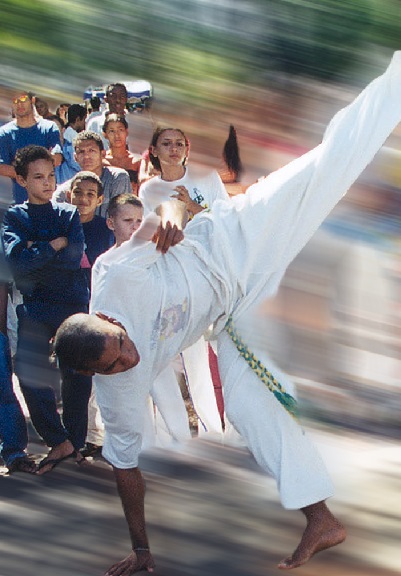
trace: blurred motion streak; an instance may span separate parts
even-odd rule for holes
[[[121,78],[145,78],[154,86],[153,120],[157,123],[181,127],[191,138],[191,162],[217,168],[230,123],[236,127],[244,169],[243,183],[248,185],[319,143],[325,122],[386,65],[393,50],[401,48],[400,0],[192,0],[133,2],[129,0],[36,0],[0,0],[0,125],[10,120],[11,97],[15,89],[30,90],[45,97],[53,111],[60,102],[82,102],[84,87],[103,85]],[[266,302],[251,321],[247,331],[250,346],[267,349],[275,361],[295,379],[305,416],[345,427],[400,438],[401,382],[401,270],[400,238],[401,204],[401,130],[399,126],[374,161],[289,268],[275,299]],[[392,468],[369,486],[357,514],[373,523],[377,522],[375,503],[381,482],[399,481],[400,462],[391,456]],[[152,505],[155,525],[171,487],[154,478],[149,485],[162,491]],[[0,207],[4,209],[11,201],[10,181],[0,176]],[[208,506],[197,520],[206,532],[211,521]],[[349,470],[344,476],[356,494],[360,485]],[[385,560],[371,544],[369,554],[384,566]],[[280,535],[269,533],[273,542],[287,538],[284,521]],[[376,546],[394,536],[384,527]],[[174,523],[189,521],[177,507]],[[170,529],[170,510],[167,505],[162,519]],[[399,534],[399,510],[392,511],[398,523],[393,532]],[[270,515],[279,515],[274,503],[269,502]],[[184,558],[195,551],[194,539]],[[363,454],[354,449],[350,462]],[[180,491],[183,506],[188,493]],[[166,557],[172,554],[165,539]],[[339,438],[350,451],[348,440]],[[381,574],[375,566],[371,576]],[[388,570],[396,565],[388,560]]]

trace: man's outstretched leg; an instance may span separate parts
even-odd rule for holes
[[[316,553],[341,543],[346,535],[344,527],[332,514],[325,503],[326,499],[333,495],[333,486],[327,470],[318,452],[301,426],[285,409],[265,383],[251,370],[227,333],[222,333],[219,337],[219,366],[225,392],[225,407],[228,418],[241,435],[260,466],[276,480],[282,504],[286,509],[299,510],[306,516],[307,524],[295,552],[277,566],[282,569],[291,569],[304,564]],[[269,368],[282,387],[289,393],[293,393],[293,385],[285,374],[281,372],[267,356],[261,352],[262,363]]]
[[[307,525],[303,534],[300,542],[293,554],[282,561],[278,564],[278,568],[286,570],[292,569],[302,565],[309,561],[312,556],[321,551],[339,544],[345,540],[346,536],[346,531],[344,527],[332,514],[324,502],[320,502],[301,509],[307,520]]]
[[[345,537],[345,530],[323,502],[332,495],[328,474],[315,449],[304,433],[275,397],[284,397],[275,389],[276,395],[266,387],[262,367],[266,366],[288,394],[292,394],[292,387],[263,351],[256,350],[248,338],[246,321],[262,300],[274,295],[286,268],[369,162],[401,119],[401,52],[396,52],[386,72],[370,84],[352,103],[337,114],[329,125],[322,144],[247,190],[247,195],[234,197],[230,204],[216,203],[212,213],[215,220],[212,254],[216,258],[221,255],[220,270],[227,270],[228,280],[225,285],[231,288],[232,306],[227,306],[232,312],[229,323],[230,331],[238,335],[237,344],[223,330],[219,335],[219,369],[223,384],[226,414],[229,420],[241,435],[260,466],[275,478],[284,508],[301,510],[307,519],[307,526],[294,553],[278,565],[282,569],[291,569],[304,564],[316,553],[340,543]]]

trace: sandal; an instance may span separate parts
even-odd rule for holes
[[[90,457],[101,456],[102,454],[102,448],[104,447],[88,442],[86,442],[85,446],[80,451],[81,455],[86,458],[86,457]]]
[[[43,470],[42,469],[47,466],[50,466],[48,472],[52,471],[54,468],[62,462],[68,459],[77,457],[77,451],[73,450],[71,453],[65,456],[58,458],[49,458],[45,457],[39,464],[37,471]]]

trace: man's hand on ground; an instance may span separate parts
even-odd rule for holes
[[[106,572],[104,576],[131,576],[137,572],[145,570],[153,573],[155,564],[150,551],[145,550],[136,552],[132,551],[131,554],[121,561],[115,564]]]

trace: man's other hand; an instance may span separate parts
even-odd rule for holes
[[[156,245],[156,249],[160,251],[164,254],[167,252],[170,247],[174,246],[183,240],[184,234],[182,230],[175,225],[172,225],[169,220],[165,225],[161,224],[158,226],[157,230],[152,239],[152,240]]]
[[[153,573],[155,565],[151,554],[149,550],[142,550],[136,552],[132,551],[131,554],[121,561],[115,564],[106,572],[104,576],[131,576],[137,572],[146,570]]]

